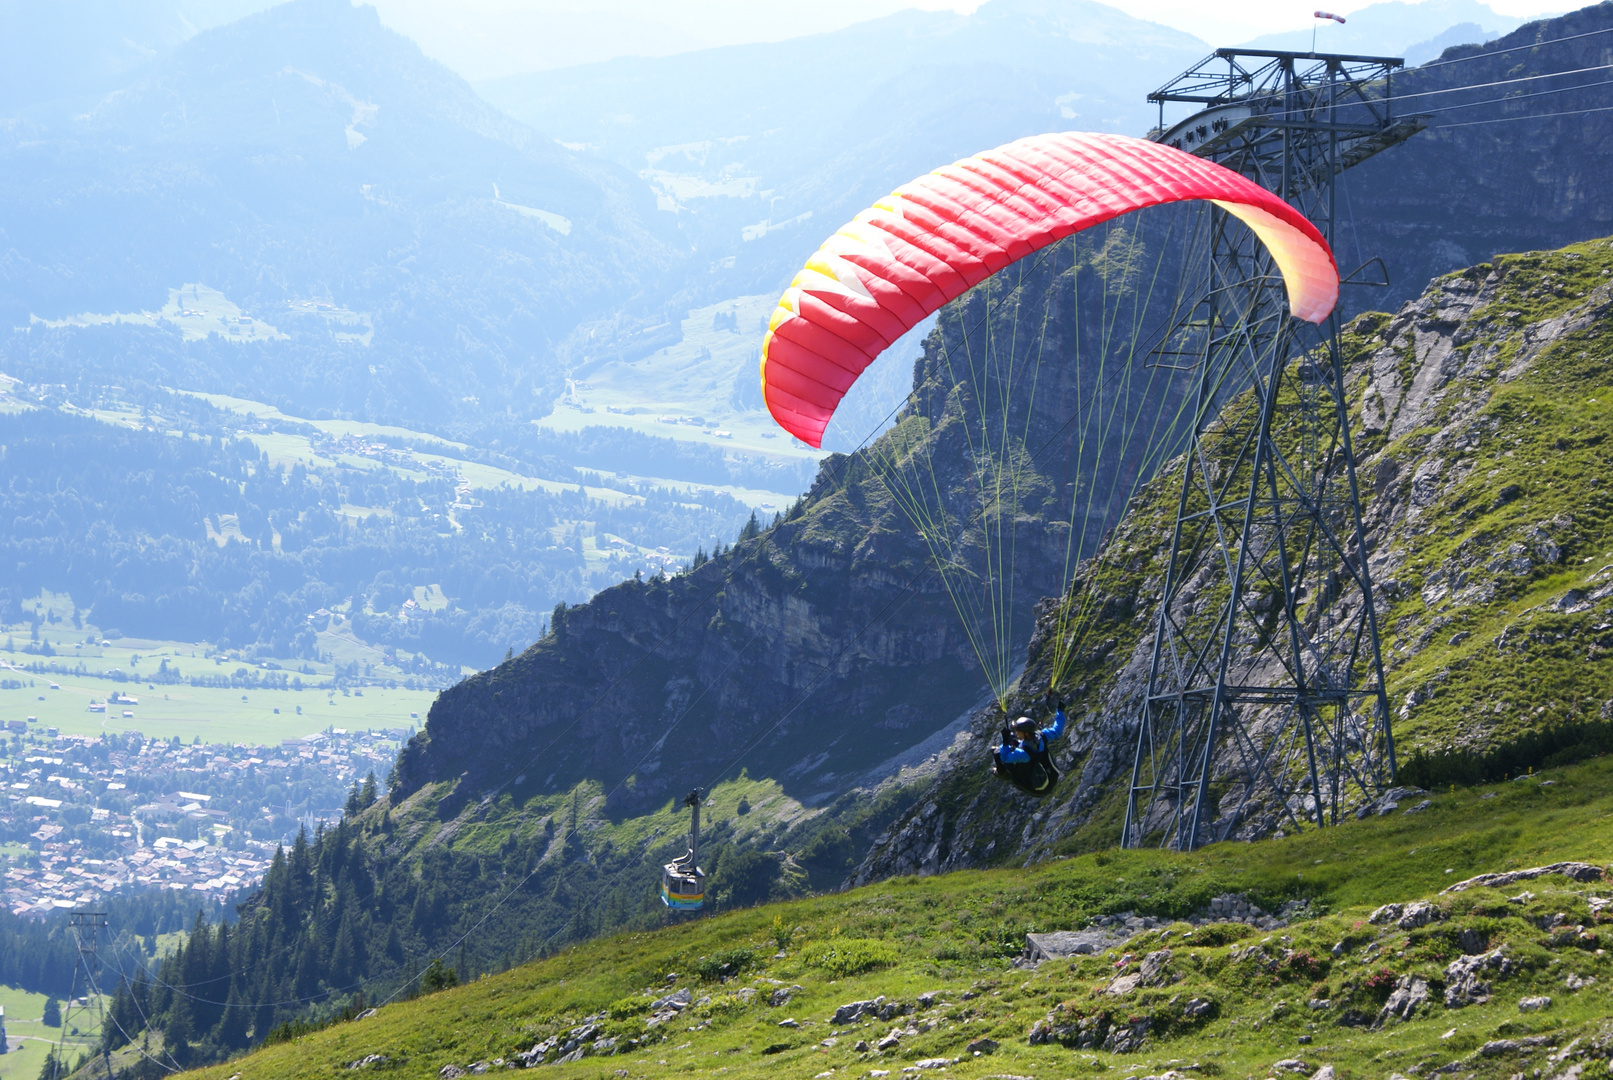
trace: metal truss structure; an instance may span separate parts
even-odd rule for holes
[[[1149,362],[1194,371],[1196,402],[1154,636],[1146,699],[1139,725],[1122,844],[1191,850],[1205,843],[1305,825],[1324,826],[1392,782],[1396,765],[1339,345],[1339,315],[1316,327],[1290,316],[1283,280],[1266,249],[1248,228],[1219,208],[1208,207],[1188,260],[1184,293],[1201,299],[1159,333]],[[1334,241],[1338,173],[1422,130],[1423,117],[1394,117],[1388,77],[1403,61],[1387,58],[1230,49],[1219,51],[1149,97],[1160,105],[1160,126],[1150,137],[1220,163],[1282,196]],[[1165,109],[1173,103],[1199,107],[1189,119],[1165,128]],[[1346,277],[1346,283],[1383,284],[1365,279],[1371,262]]]
[[[68,1033],[76,1035],[82,1025],[86,1031],[103,1031],[106,1020],[104,997],[99,983],[100,965],[98,948],[101,934],[108,929],[107,913],[95,911],[74,911],[69,914],[69,928],[74,938],[79,956],[66,1004],[61,1016],[61,1033],[56,1046],[51,1049],[42,1074],[54,1078],[67,1076],[79,1063],[70,1063],[68,1056]],[[113,1076],[110,1055],[103,1040],[99,1050],[105,1077]],[[81,973],[83,977],[84,994],[79,995]]]

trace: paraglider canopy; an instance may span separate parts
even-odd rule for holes
[[[1029,137],[952,164],[903,186],[856,217],[819,247],[784,293],[769,322],[760,361],[764,399],[778,424],[810,446],[819,447],[830,417],[853,382],[882,351],[921,320],[1000,269],[1060,239],[1133,210],[1187,200],[1208,200],[1243,221],[1261,240],[1282,272],[1292,314],[1315,324],[1325,320],[1336,303],[1340,278],[1331,251],[1316,227],[1284,200],[1231,170],[1169,146],[1119,134],[1063,133]]]

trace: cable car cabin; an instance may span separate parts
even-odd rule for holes
[[[703,906],[705,875],[696,867],[685,869],[681,861],[665,864],[661,888],[661,899],[667,907],[677,910],[698,910]]]
[[[682,804],[691,807],[691,826],[688,851],[683,857],[664,865],[661,887],[661,899],[666,906],[675,910],[698,910],[703,906],[705,876],[698,863],[699,819],[700,793],[698,789],[687,795]]]

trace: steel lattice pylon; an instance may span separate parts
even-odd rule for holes
[[[1162,331],[1151,361],[1196,371],[1196,406],[1154,636],[1146,699],[1139,725],[1122,845],[1155,844],[1187,850],[1278,823],[1325,825],[1394,779],[1394,750],[1343,381],[1337,312],[1318,328],[1290,317],[1281,276],[1259,239],[1223,210],[1207,207],[1196,248],[1187,256],[1199,304]],[[1223,49],[1151,96],[1161,107],[1161,124],[1151,137],[1216,161],[1269,188],[1307,215],[1333,243],[1337,173],[1421,130],[1423,117],[1394,119],[1387,86],[1397,59]],[[1164,121],[1167,103],[1192,103],[1202,111],[1167,130]]]

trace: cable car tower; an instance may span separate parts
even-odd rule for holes
[[[688,837],[688,849],[685,855],[664,866],[661,889],[661,899],[666,906],[675,910],[697,911],[703,906],[705,875],[698,865],[699,817],[702,796],[699,789],[694,789],[684,798],[682,805],[691,808],[691,828]]]
[[[1188,257],[1183,294],[1201,299],[1161,331],[1148,362],[1192,372],[1196,397],[1136,745],[1122,845],[1188,849],[1277,827],[1322,826],[1393,781],[1396,766],[1339,346],[1339,314],[1314,327],[1289,315],[1282,276],[1256,235],[1222,209],[1211,206]],[[1149,137],[1224,165],[1278,194],[1306,215],[1334,244],[1338,173],[1422,130],[1426,117],[1394,117],[1388,78],[1401,59],[1224,48],[1148,97],[1160,105],[1160,125]],[[1344,276],[1347,284],[1387,284],[1378,260]],[[1197,106],[1191,118],[1166,128],[1166,106]]]
[[[78,1024],[86,1024],[86,1014],[94,1014],[93,1031],[104,1031],[106,1020],[104,995],[99,984],[100,966],[98,948],[100,935],[108,929],[108,913],[100,911],[72,911],[69,916],[69,926],[79,954],[67,1000],[61,1014],[60,1035],[57,1045],[49,1051],[45,1070],[52,1078],[65,1077],[75,1069],[67,1057],[69,1033],[78,1034],[78,1026],[70,1022],[74,1015],[80,1016]],[[103,1040],[100,1050],[101,1068],[108,1080],[113,1076],[110,1054]],[[84,1071],[87,1076],[95,1074],[94,1047],[80,1049],[89,1057]],[[83,974],[85,991],[81,998],[78,993],[80,970]]]

